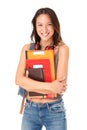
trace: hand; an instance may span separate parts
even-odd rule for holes
[[[60,77],[56,79],[60,82],[66,82],[66,77],[64,76],[65,77]]]
[[[65,87],[67,86],[66,81],[66,77],[64,76],[65,77],[61,77],[57,79],[58,81],[64,84],[64,82],[66,86],[63,86],[63,92],[62,90],[61,94],[66,91],[67,88]]]
[[[54,93],[62,94],[63,93],[67,90],[66,89],[67,84],[57,80],[56,80],[52,82],[51,87],[51,91]]]

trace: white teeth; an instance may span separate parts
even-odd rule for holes
[[[44,36],[47,36],[47,34],[44,34]]]
[[[43,36],[47,36],[49,34],[42,34]]]

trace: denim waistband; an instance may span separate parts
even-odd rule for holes
[[[26,102],[30,104],[31,106],[36,107],[46,107],[48,105],[52,105],[56,103],[58,103],[62,101],[62,96],[59,96],[61,97],[56,100],[56,101],[44,103],[38,103],[31,101],[27,99],[26,98]]]

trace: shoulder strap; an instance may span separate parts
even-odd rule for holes
[[[34,50],[35,43],[31,43],[30,48],[30,50]]]
[[[57,78],[57,72],[58,60],[59,50],[58,50],[54,58],[55,68],[55,75]]]

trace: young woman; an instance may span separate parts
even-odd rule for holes
[[[32,20],[33,28],[31,36],[31,40],[34,40],[35,45],[35,49],[39,50],[52,49],[54,50],[54,54],[56,58],[57,56],[58,62],[59,63],[55,62],[55,63],[57,67],[56,74],[56,80],[51,82],[42,82],[34,80],[26,76],[25,75],[25,59],[26,61],[25,52],[27,49],[28,51],[31,45],[32,44],[27,44],[23,46],[21,53],[20,59],[17,70],[16,75],[16,84],[19,86],[21,86],[28,91],[38,92],[43,94],[56,93],[59,95],[61,95],[56,99],[51,100],[49,99],[35,99],[27,97],[24,109],[23,117],[22,122],[21,130],[41,130],[43,126],[43,124],[46,128],[46,130],[65,130],[67,129],[66,116],[63,99],[62,98],[63,93],[66,91],[67,82],[68,66],[69,52],[69,48],[63,41],[61,35],[60,28],[60,24],[58,18],[56,14],[52,9],[48,8],[40,8],[35,14],[35,15]]]

